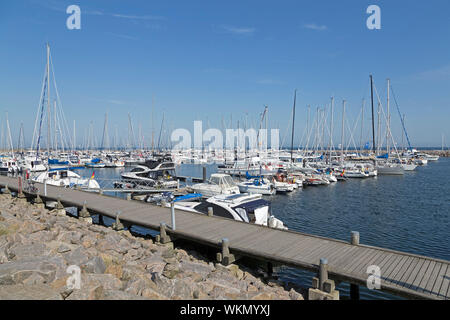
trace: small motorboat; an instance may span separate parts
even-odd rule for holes
[[[239,188],[233,180],[230,175],[226,174],[214,173],[216,174],[212,174],[208,182],[195,184],[189,187],[193,192],[202,194],[205,197],[211,197],[220,194],[239,194],[240,192]]]
[[[208,208],[212,208],[213,215],[249,223],[253,223],[259,225],[267,226],[278,229],[287,230],[282,221],[271,214],[271,206],[270,202],[263,199],[261,194],[237,194],[233,195],[218,195],[199,202],[197,201],[177,201],[173,204],[175,209],[203,214],[208,214]],[[166,202],[165,206],[170,206],[170,204]]]
[[[274,184],[269,181],[261,176],[250,176],[248,172],[246,172],[247,180],[237,184],[241,193],[251,193],[251,194],[255,193],[265,195],[275,195],[276,191]]]
[[[46,183],[50,185],[61,187],[80,187],[83,189],[100,189],[98,182],[94,179],[94,175],[90,178],[83,178],[74,172],[66,169],[56,169],[43,172],[32,178],[32,181],[40,183]]]

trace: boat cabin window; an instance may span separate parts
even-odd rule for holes
[[[231,213],[222,207],[212,203],[207,202],[203,202],[193,208],[205,214],[207,214],[208,210],[208,206],[213,208],[213,215],[216,216],[228,218],[234,220],[234,218]]]
[[[233,180],[230,176],[226,176],[224,177],[223,178],[224,184],[228,185],[229,186],[235,186],[235,184]]]
[[[220,178],[215,176],[212,176],[210,180],[212,184],[215,184],[219,185],[220,183]]]
[[[129,172],[141,172],[145,170],[142,168],[136,167],[138,168],[134,168]]]
[[[54,178],[57,174],[57,172],[49,172],[48,174],[49,178]]]
[[[61,178],[65,178],[68,177],[68,172],[66,171],[60,171],[60,176]]]

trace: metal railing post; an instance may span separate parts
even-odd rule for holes
[[[175,217],[174,202],[173,200],[171,203],[171,216],[172,226],[172,230],[176,230]]]

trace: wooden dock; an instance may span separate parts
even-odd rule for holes
[[[359,244],[359,241],[348,242],[291,231],[283,231],[217,217],[179,211],[175,211],[176,219],[176,230],[170,230],[171,220],[170,209],[159,207],[138,201],[121,199],[109,196],[47,185],[47,196],[44,196],[44,185],[36,184],[40,197],[47,200],[59,200],[66,207],[76,207],[80,209],[85,205],[90,213],[116,218],[117,212],[120,211],[120,220],[123,224],[140,226],[159,231],[163,222],[167,225],[166,231],[168,236],[174,239],[185,239],[201,245],[212,247],[223,251],[222,239],[228,239],[230,253],[236,256],[243,256],[311,271],[318,272],[320,258],[328,259],[328,278],[340,282],[347,282],[355,286],[366,286],[368,277],[367,268],[372,265],[379,266],[381,273],[381,290],[409,298],[430,299],[449,299],[450,270],[449,261],[376,247]],[[9,191],[18,191],[18,179],[0,176],[0,187],[8,186]],[[33,195],[23,192],[29,197]]]

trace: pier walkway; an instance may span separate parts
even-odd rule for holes
[[[179,211],[176,210],[176,230],[166,229],[167,235],[174,239],[184,239],[203,245],[223,250],[222,239],[227,238],[229,242],[229,250],[232,255],[249,257],[272,263],[318,272],[320,258],[328,259],[328,278],[340,282],[347,282],[353,285],[365,286],[368,278],[367,268],[372,265],[379,266],[381,273],[381,290],[409,298],[430,299],[449,299],[450,269],[450,261],[443,260],[376,247],[348,242],[291,231],[283,231],[217,217]],[[171,216],[170,209],[159,207],[139,201],[127,200],[100,194],[51,186],[47,184],[47,196],[44,196],[44,185],[37,184],[39,196],[45,200],[59,200],[66,207],[76,207],[80,209],[85,205],[90,213],[116,218],[117,212],[121,212],[119,217],[122,224],[140,226],[159,231],[161,222],[171,225]],[[0,176],[0,187],[8,186],[10,191],[18,191],[18,179]],[[23,191],[28,197],[35,196]]]

